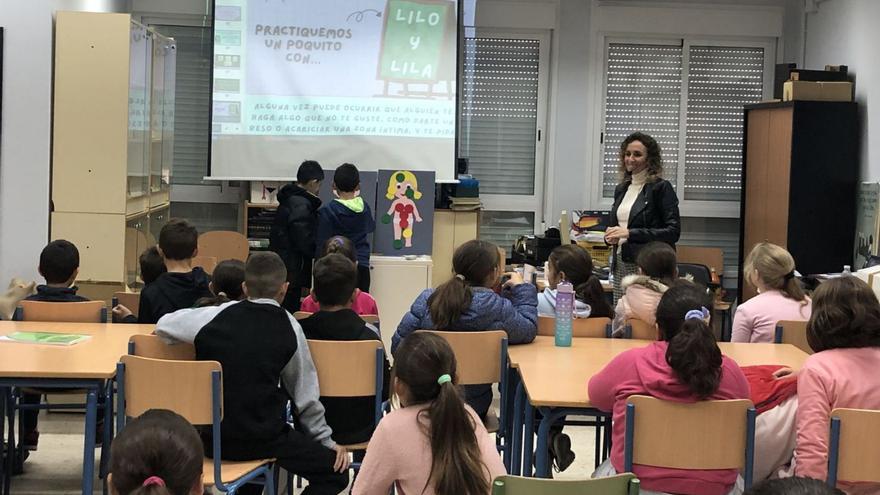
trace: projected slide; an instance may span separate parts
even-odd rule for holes
[[[214,69],[212,104],[212,152],[211,175],[218,178],[269,178],[294,176],[296,165],[304,159],[317,159],[328,169],[348,160],[365,170],[401,168],[436,171],[438,179],[453,179],[455,150],[457,2],[451,0],[215,0]]]

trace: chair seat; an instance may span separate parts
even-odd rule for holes
[[[484,426],[489,433],[495,433],[499,430],[500,426],[499,419],[495,410],[490,408],[486,415],[485,419],[483,421]]]
[[[369,442],[363,442],[361,443],[345,445],[339,445],[349,451],[360,450],[366,450],[368,446]]]
[[[221,465],[221,480],[224,484],[232,482],[261,467],[261,466],[275,462],[275,459],[265,459],[261,460],[235,462],[231,461],[223,461]],[[214,475],[214,466],[213,459],[205,458],[203,465],[204,486],[212,486],[215,484]]]

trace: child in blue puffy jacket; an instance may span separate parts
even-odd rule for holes
[[[525,283],[518,273],[510,273],[510,278],[502,287],[500,296],[493,290],[503,273],[503,265],[497,246],[486,241],[472,240],[461,245],[455,252],[453,258],[454,278],[434,289],[427,289],[420,294],[400,323],[392,339],[392,353],[405,337],[419,329],[432,329],[450,331],[473,331],[504,330],[508,334],[508,344],[522,344],[532,342],[537,334],[537,296],[535,286]],[[492,400],[491,384],[465,386],[467,403],[483,418],[488,411]]]

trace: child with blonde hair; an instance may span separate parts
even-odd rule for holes
[[[776,323],[783,320],[805,321],[809,319],[811,314],[811,300],[804,293],[795,277],[795,261],[789,252],[780,246],[767,242],[756,244],[745,260],[743,279],[757,288],[758,295],[739,305],[734,316],[731,342],[774,342]]]

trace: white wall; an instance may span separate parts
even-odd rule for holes
[[[4,28],[3,67],[3,99],[0,150],[0,291],[14,275],[37,280],[38,253],[48,241],[49,219],[50,150],[53,50],[53,15],[56,10],[128,11],[129,0],[1,0],[0,5],[0,23]]]
[[[877,28],[880,23],[880,2],[873,0],[829,0],[819,4],[817,12],[807,14],[806,50],[806,68],[821,69],[827,64],[836,65],[848,65],[850,73],[855,76],[856,100],[859,104],[860,136],[860,164],[862,181],[880,181],[880,95],[880,58],[877,54]]]

